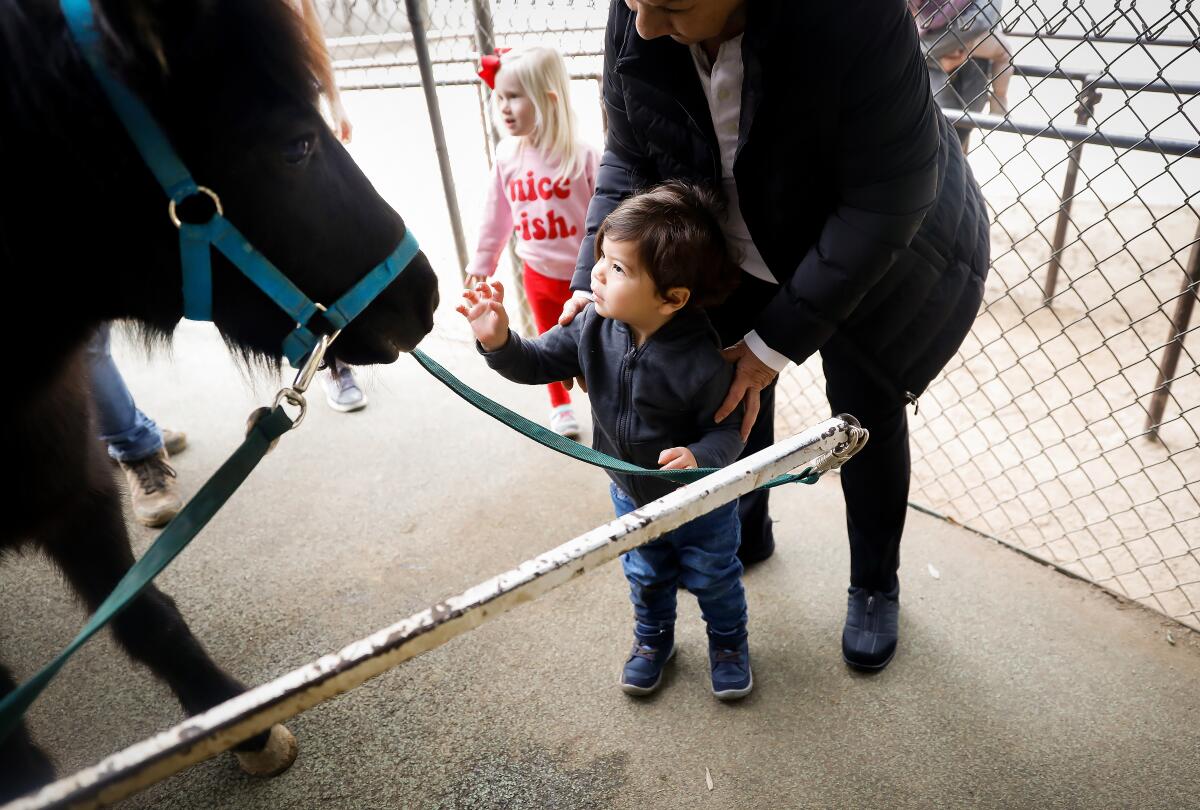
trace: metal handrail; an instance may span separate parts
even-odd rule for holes
[[[1200,82],[1184,80],[1172,80],[1161,77],[1147,78],[1120,78],[1108,72],[1073,70],[1052,66],[1013,64],[1013,74],[1027,78],[1049,78],[1083,82],[1084,88],[1113,89],[1129,92],[1150,92],[1192,96],[1200,95]]]
[[[1005,117],[948,108],[944,108],[943,112],[952,124],[993,131],[999,131],[1071,142],[1083,142],[1166,155],[1200,157],[1200,140],[1154,137],[1149,134],[1137,135],[1122,133],[1082,126],[1048,123],[1044,124],[1018,121]]]
[[[1011,36],[1029,39],[1043,39],[1084,42],[1104,44],[1147,45],[1170,47],[1193,48],[1200,45],[1200,37],[1189,40],[1184,38],[1153,37],[1149,32],[1132,36],[1128,35],[1101,35],[1069,33],[1050,33],[1034,31],[1006,30],[1002,32],[1007,36]]]

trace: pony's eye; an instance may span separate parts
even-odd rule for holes
[[[293,165],[303,162],[311,153],[315,141],[314,136],[310,134],[305,135],[294,139],[285,146],[283,152],[283,157],[286,162]]]

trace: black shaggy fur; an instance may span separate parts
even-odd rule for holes
[[[0,0],[0,268],[6,303],[3,319],[13,340],[6,365],[22,385],[0,405],[0,446],[21,463],[22,475],[3,488],[0,558],[22,548],[38,548],[54,561],[89,610],[96,607],[133,562],[114,475],[91,425],[87,370],[81,350],[102,321],[128,318],[154,339],[167,339],[183,314],[177,233],[167,217],[165,197],[137,154],[68,36],[56,0]],[[221,194],[226,216],[311,299],[326,303],[337,298],[393,249],[406,230],[402,219],[382,200],[320,119],[315,53],[285,0],[94,0],[111,66],[147,103],[197,181]],[[188,714],[204,711],[244,690],[212,661],[167,596],[151,586],[113,624],[113,633],[132,658],[148,666],[173,689]],[[331,354],[351,364],[390,362],[428,333],[437,301],[436,280],[423,253],[336,341]],[[246,358],[278,363],[281,340],[292,327],[288,317],[214,252],[214,317],[227,343]],[[21,729],[0,743],[0,803],[53,778],[52,764]],[[0,696],[15,688],[12,676],[0,667]],[[15,639],[35,629],[23,622],[3,635]],[[312,145],[306,157],[293,162],[301,140]],[[242,743],[247,748],[262,747],[259,738]]]

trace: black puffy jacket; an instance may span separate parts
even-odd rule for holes
[[[861,359],[863,367],[898,392],[919,394],[953,355],[977,313],[989,262],[988,225],[984,202],[949,124],[934,104],[915,29],[904,0],[840,0],[835,4],[788,0],[749,0],[742,48],[744,71],[740,130],[734,170],[742,211],[753,241],[781,286],[743,318],[771,347],[799,363],[832,340]],[[674,177],[720,186],[721,165],[711,116],[688,49],[668,38],[641,40],[624,0],[613,0],[606,35],[604,95],[609,130],[572,288],[587,290],[595,232],[605,216],[633,191]]]

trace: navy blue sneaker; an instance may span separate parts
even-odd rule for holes
[[[731,647],[728,642],[709,636],[709,654],[712,688],[713,693],[719,700],[735,700],[743,698],[752,691],[753,681],[747,640],[743,637],[739,643]]]
[[[856,669],[872,672],[883,670],[894,657],[898,641],[899,587],[897,584],[891,591],[881,591],[851,586],[849,590],[847,616],[842,638],[843,656],[846,663]]]
[[[621,687],[624,692],[631,695],[648,695],[657,690],[661,683],[663,671],[667,663],[675,654],[673,631],[664,631],[653,639],[636,638],[629,657],[624,666],[621,679]]]

